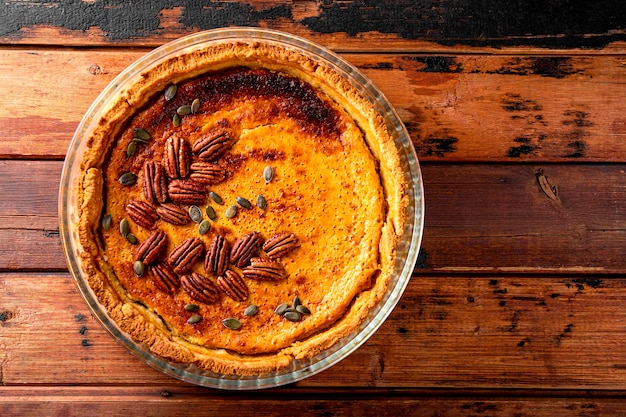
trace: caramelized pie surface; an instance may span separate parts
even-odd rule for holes
[[[156,353],[173,361],[194,363],[201,368],[219,373],[256,374],[284,368],[295,358],[308,358],[327,348],[357,327],[385,292],[395,259],[395,247],[403,222],[403,179],[392,142],[376,117],[347,85],[332,83],[333,77],[315,75],[307,60],[281,67],[291,53],[254,48],[252,58],[248,44],[203,58],[213,63],[212,70],[179,71],[174,63],[163,65],[161,74],[137,88],[143,98],[121,110],[115,109],[103,120],[83,164],[80,235],[85,250],[83,261],[93,290],[119,326]],[[164,201],[153,201],[144,192],[147,162],[167,167],[167,140],[174,137],[190,146],[223,131],[229,138],[228,147],[209,161],[190,151],[187,161],[218,164],[224,178],[203,186],[203,199],[196,204],[211,227],[202,235],[195,221],[176,226],[160,217],[143,225],[129,217],[129,206],[139,201],[156,209],[163,204],[176,204],[187,212],[191,204],[172,201],[172,190]],[[204,258],[216,236],[222,236],[230,248],[250,232],[258,232],[263,242],[282,232],[293,234],[299,243],[275,260],[285,272],[278,280],[248,279],[242,267],[229,262],[229,270],[241,278],[247,292],[245,299],[234,299],[218,288],[218,274],[205,269]],[[158,263],[168,263],[175,248],[190,237],[202,241],[202,254],[186,271],[175,274],[178,280],[195,272],[215,285],[217,297],[209,303],[201,301],[177,281],[170,290],[160,285],[151,270]],[[140,247],[156,230],[165,232],[167,244],[140,276],[132,269]],[[294,322],[274,312],[281,303],[291,304],[296,296],[310,312]],[[201,107],[173,122],[177,109],[198,99]],[[150,133],[149,141],[136,141],[136,148],[129,157],[128,147],[140,128]],[[129,230],[139,241],[134,245],[119,230],[121,219],[129,220]],[[235,330],[225,327],[223,319],[236,318],[242,326]],[[121,184],[120,177],[128,173],[137,175],[134,184]],[[174,81],[178,88],[173,98],[166,99],[164,92]],[[107,230],[101,226],[101,218],[109,214],[113,224]],[[243,313],[251,305],[258,306],[258,314],[248,316]],[[236,203],[241,196],[253,205],[247,209]],[[256,249],[254,257],[269,259],[266,251]],[[230,206],[237,206],[236,215],[229,219],[226,213]],[[209,191],[221,196],[221,205],[209,198]],[[210,205],[217,215],[212,221],[205,212]],[[274,173],[270,181],[262,175],[269,166]],[[267,204],[262,209],[256,204],[259,194]],[[187,311],[188,304],[198,305],[198,311]],[[166,177],[168,185],[182,179]],[[180,175],[189,181],[193,170]]]

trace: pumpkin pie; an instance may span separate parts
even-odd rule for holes
[[[258,375],[287,368],[294,360],[312,358],[355,330],[386,293],[396,260],[396,246],[406,222],[406,184],[395,145],[380,114],[340,72],[299,52],[270,42],[237,40],[171,56],[144,73],[109,105],[90,136],[80,167],[78,234],[82,248],[81,263],[93,293],[117,326],[156,355],[176,363],[189,364],[217,374]]]

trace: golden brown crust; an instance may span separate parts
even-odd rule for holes
[[[80,188],[78,235],[83,249],[82,264],[93,292],[118,326],[158,355],[179,363],[192,363],[202,369],[225,374],[255,375],[283,369],[294,359],[309,358],[330,347],[357,328],[386,292],[395,261],[395,247],[404,227],[407,200],[403,173],[395,145],[382,118],[369,103],[341,75],[301,54],[272,44],[256,42],[231,42],[171,58],[142,75],[141,80],[129,86],[110,107],[91,136],[81,166],[83,173]],[[150,279],[133,273],[134,249],[118,231],[118,223],[127,216],[127,203],[142,198],[143,164],[147,159],[162,163],[162,148],[169,135],[181,133],[193,144],[220,128],[235,138],[215,161],[225,169],[227,180],[208,187],[230,202],[243,193],[251,200],[261,192],[268,201],[268,209],[241,209],[233,219],[223,217],[224,207],[212,204],[220,213],[208,233],[198,236],[194,222],[179,227],[160,220],[146,228],[133,223],[130,230],[142,242],[156,227],[168,234],[167,253],[192,234],[208,249],[213,236],[224,235],[231,245],[251,230],[257,230],[264,240],[279,232],[293,232],[300,240],[297,250],[280,258],[286,276],[267,281],[249,280],[245,303],[222,295],[217,303],[200,303],[201,323],[188,324],[184,306],[195,301],[181,288],[165,294]],[[276,94],[247,92],[243,97],[220,101],[218,106],[183,119],[180,128],[169,123],[152,124],[154,138],[130,159],[124,154],[135,127],[153,122],[169,103],[154,96],[176,82],[187,93],[199,94],[194,81],[208,77],[260,77],[277,77],[300,80],[317,91],[315,99],[323,103],[317,110],[333,116],[333,122],[308,120],[304,110],[289,108]],[[279,301],[289,302],[297,295],[313,313],[294,323],[272,312]],[[243,327],[235,331],[224,328],[220,319],[236,315]],[[121,172],[136,172],[138,183],[129,187],[118,182]],[[268,163],[276,169],[276,177],[268,184],[260,174]],[[258,303],[263,312],[251,317],[242,315],[246,305]],[[110,230],[99,229],[100,219],[106,211],[114,220]],[[216,280],[202,268],[203,261],[194,263],[191,270]],[[210,106],[211,97],[206,97],[203,104]],[[337,218],[327,218],[326,213],[336,213]]]

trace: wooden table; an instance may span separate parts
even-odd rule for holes
[[[626,9],[624,1],[571,2],[485,1],[289,1],[215,2],[173,1],[125,2],[120,0],[44,3],[11,0],[0,4],[0,393],[0,416],[73,415],[258,415],[375,416],[379,415],[486,416],[625,415],[626,407],[626,107]],[[262,26],[290,32],[334,49],[365,72],[386,93],[408,127],[422,165],[426,204],[425,231],[420,259],[404,296],[387,321],[363,347],[331,369],[293,385],[259,392],[229,392],[193,386],[163,375],[137,360],[106,333],[90,314],[67,269],[59,237],[57,195],[64,156],[79,120],[100,91],[125,67],[155,47],[188,33],[229,25]]]

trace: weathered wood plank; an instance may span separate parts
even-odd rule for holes
[[[626,89],[626,55],[570,57],[557,56],[421,55],[402,55],[345,54],[345,58],[364,71],[381,89],[395,107],[408,129],[421,160],[472,161],[626,161],[626,119],[621,111]],[[125,50],[28,50],[0,49],[0,78],[6,80],[0,88],[4,100],[0,104],[0,122],[5,127],[0,145],[0,157],[62,158],[83,115],[102,90],[117,74],[147,51]]]
[[[340,387],[499,389],[593,389],[626,390],[626,344],[622,343],[626,313],[622,307],[626,296],[626,280],[581,276],[543,277],[436,277],[422,276],[413,278],[395,310],[372,338],[349,357],[335,366],[295,385],[309,388]],[[53,384],[59,386],[75,384],[117,385],[122,384],[157,387],[186,385],[157,372],[140,362],[110,337],[90,315],[71,278],[66,275],[0,273],[0,343],[1,385],[12,386]]]
[[[388,56],[370,56],[351,55],[347,58],[363,69],[383,91],[396,108],[409,131],[421,160],[483,161],[556,161],[583,160],[622,161],[626,153],[623,137],[626,132],[626,122],[620,112],[622,98],[626,92],[626,67],[620,58],[535,56],[430,56],[406,55]]]
[[[79,51],[20,50],[2,49],[0,53],[0,79],[5,80],[0,87],[0,91],[5,98],[0,105],[0,123],[5,126],[2,143],[0,147],[0,157],[55,158],[63,158],[66,153],[74,132],[87,109],[108,83],[126,67],[144,53],[138,52],[122,53],[110,51],[94,51],[86,54]]]
[[[624,208],[626,176],[622,165],[480,165],[445,165],[423,165],[426,202],[423,265],[428,270],[448,272],[545,272],[626,273],[626,262],[621,255],[626,247]],[[542,172],[546,184],[542,189],[539,176]]]
[[[623,164],[605,165],[588,165],[554,164],[550,165],[450,164],[424,164],[422,168],[425,191],[425,225],[422,256],[418,264],[418,273],[444,272],[555,273],[562,272],[616,274],[626,273],[626,263],[623,258],[626,241],[626,177]],[[0,265],[0,269],[25,270],[66,270],[58,233],[57,201],[62,161],[8,161],[0,161]],[[548,185],[543,190],[537,176],[541,171]],[[556,187],[558,196],[553,195],[549,187]]]
[[[465,1],[450,4],[443,2],[404,0],[387,3],[375,1],[329,1],[295,0],[287,2],[276,0],[260,0],[244,2],[222,2],[202,4],[189,0],[130,3],[121,0],[105,2],[67,2],[54,5],[14,0],[3,3],[0,37],[4,43],[68,45],[157,45],[195,31],[231,26],[262,26],[307,36],[334,47],[367,50],[412,49],[430,44],[440,48],[484,47],[489,48],[520,47],[549,48],[601,48],[613,42],[626,40],[624,21],[626,10],[621,2],[602,0],[589,5],[578,3],[574,9],[554,0],[537,3],[518,1],[503,8],[497,0],[477,2]]]
[[[514,393],[482,393],[467,392],[452,394],[419,390],[386,391],[370,389],[366,392],[351,390],[320,390],[313,393],[300,389],[290,389],[256,392],[227,393],[183,387],[170,387],[160,388],[136,386],[112,387],[31,387],[27,388],[11,387],[0,387],[0,413],[14,417],[41,415],[61,415],[68,417],[90,415],[106,416],[131,415],[169,416],[232,415],[235,407],[239,417],[257,417],[260,410],[277,417],[298,415],[317,416],[353,416],[394,417],[399,415],[428,417],[481,416],[541,417],[568,416],[622,416],[626,410],[626,402],[614,394],[604,397],[588,393],[582,399],[577,392],[565,397],[560,391],[547,396],[527,397]]]
[[[0,232],[0,270],[67,270],[59,233],[58,197],[62,166],[60,161],[0,161]]]

